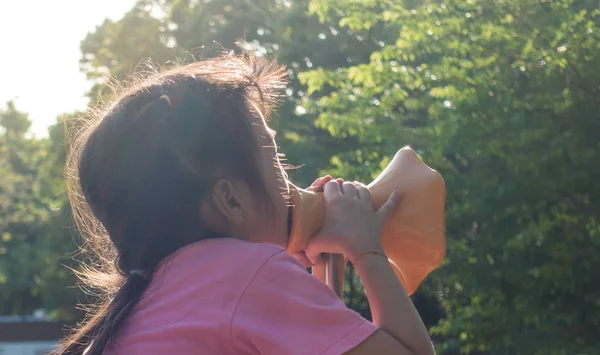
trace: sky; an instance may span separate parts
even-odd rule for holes
[[[88,32],[93,30],[107,18],[120,19],[133,5],[136,0],[30,0],[26,1],[10,0],[0,0],[0,110],[4,108],[7,101],[14,100],[18,109],[29,114],[32,123],[31,132],[38,137],[46,136],[48,127],[56,122],[56,117],[63,113],[85,108],[87,101],[84,95],[91,85],[79,70],[80,44]]]

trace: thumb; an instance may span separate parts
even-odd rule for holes
[[[321,253],[316,249],[318,248],[311,247],[310,243],[307,248],[305,250],[305,255],[312,265],[318,265],[321,259]]]
[[[398,206],[402,196],[398,191],[393,191],[388,200],[381,206],[377,212],[383,222],[385,222],[394,212]]]
[[[305,250],[305,254],[306,258],[310,261],[313,266],[317,265],[319,266],[323,266],[324,264],[324,259],[323,257],[321,248],[317,247],[314,243],[310,243],[309,241],[309,244]]]

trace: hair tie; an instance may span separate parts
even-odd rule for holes
[[[170,107],[172,106],[172,103],[170,97],[166,94],[164,94],[160,96],[159,99],[163,99],[167,102]]]
[[[143,270],[139,269],[132,269],[129,273],[130,276],[139,276],[143,278],[145,278],[145,272]]]

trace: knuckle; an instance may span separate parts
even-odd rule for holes
[[[335,185],[337,185],[337,182],[331,180],[326,183],[324,185],[325,188],[330,188]]]
[[[344,196],[340,195],[334,195],[336,196],[332,196],[329,200],[329,202],[331,205],[338,206],[344,202]]]

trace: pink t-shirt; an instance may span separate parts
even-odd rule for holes
[[[252,243],[228,238],[201,241],[182,248],[161,265],[135,310],[107,347],[104,354],[176,354],[180,355],[193,354],[341,354],[353,348],[375,332],[378,327],[346,307],[340,299],[322,282],[308,273],[299,262],[281,247],[273,244]]]

